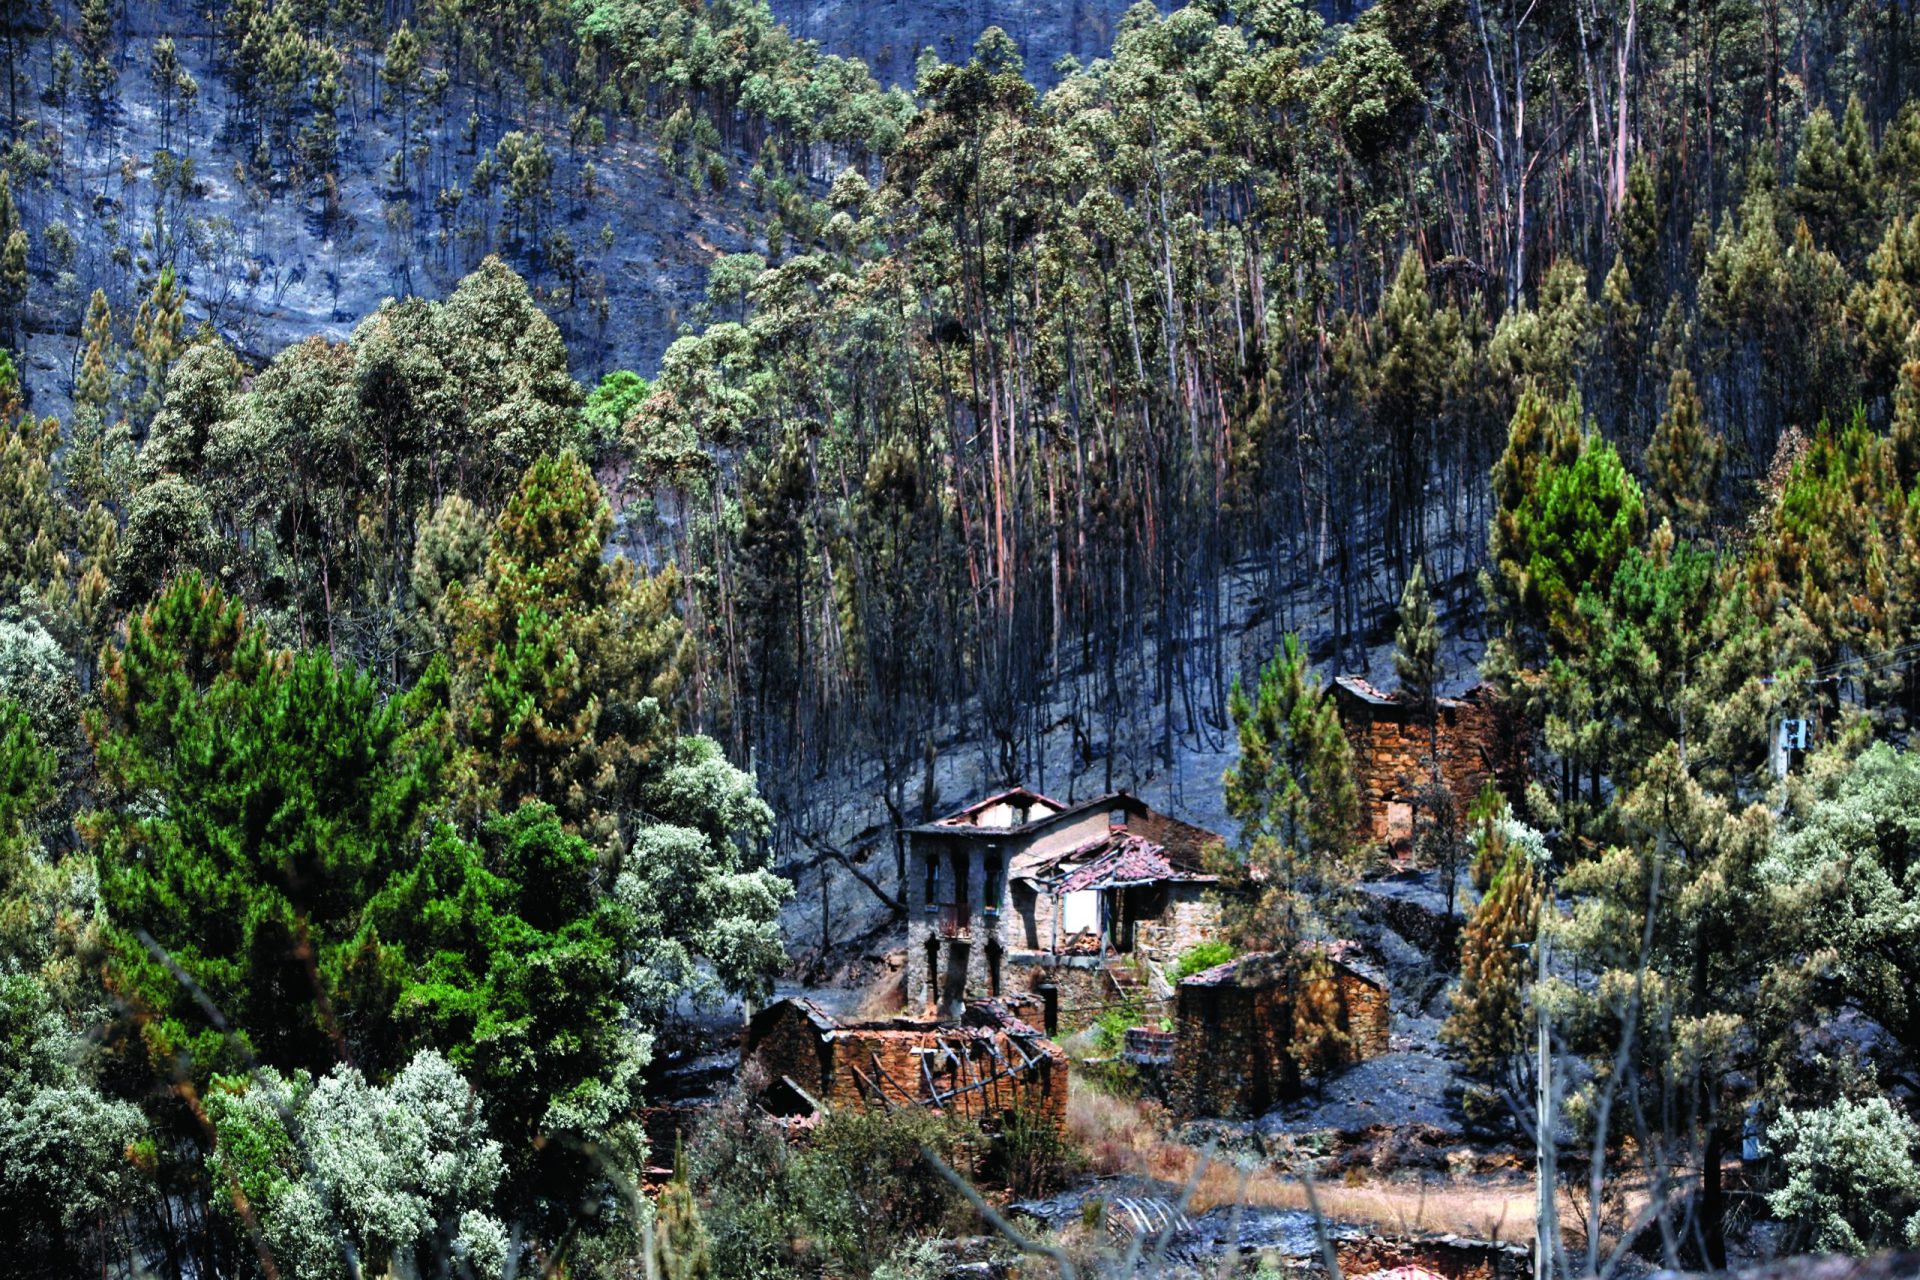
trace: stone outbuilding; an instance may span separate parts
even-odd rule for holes
[[[1221,836],[1155,811],[1136,797],[1118,792],[1069,806],[1027,789],[1014,789],[910,831],[906,994],[908,1010],[956,1018],[968,1001],[1032,992],[1044,1001],[1043,1025],[1053,1031],[1061,1013],[1135,1001],[1144,973],[1212,935],[1218,914],[1208,895],[1215,878],[1203,869],[1209,850],[1225,845]]]
[[[1305,1078],[1331,1073],[1388,1051],[1391,995],[1383,975],[1359,958],[1350,943],[1324,946],[1333,973],[1333,1022],[1344,1037],[1304,1072],[1291,1051],[1295,1028],[1297,969],[1283,953],[1251,953],[1183,980],[1177,993],[1170,1096],[1175,1110],[1186,1117],[1253,1117],[1299,1091]]]
[[[960,1019],[947,1021],[900,1018],[842,1022],[810,1001],[791,997],[768,1006],[748,1022],[742,1049],[742,1073],[763,1108],[782,1119],[803,1120],[834,1110],[895,1110],[912,1106],[948,1111],[992,1125],[1020,1111],[1064,1125],[1069,1068],[1065,1054],[1005,1001],[979,1001],[968,1005]]]
[[[1527,742],[1523,722],[1508,709],[1490,686],[1478,686],[1455,698],[1439,698],[1437,719],[1432,732],[1420,710],[1402,693],[1385,693],[1355,674],[1336,677],[1333,687],[1338,713],[1352,748],[1356,778],[1363,802],[1366,834],[1375,842],[1399,853],[1411,843],[1418,793],[1431,783],[1429,759],[1437,736],[1440,773],[1461,816],[1489,780],[1510,798],[1518,800],[1526,779]]]

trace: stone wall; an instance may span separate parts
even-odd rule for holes
[[[863,1111],[882,1105],[874,1095],[880,1093],[891,1107],[929,1104],[928,1076],[941,1096],[936,1107],[990,1123],[1023,1109],[1063,1125],[1069,1076],[1066,1056],[1054,1043],[1037,1037],[1024,1040],[1025,1055],[1039,1059],[1032,1068],[1015,1070],[1024,1060],[1011,1035],[1003,1028],[891,1021],[853,1024],[824,1023],[796,1002],[786,1002],[757,1019],[743,1062],[743,1075],[767,1089],[786,1076],[829,1109]]]
[[[1302,1087],[1301,1069],[1290,1052],[1295,1014],[1289,989],[1284,978],[1241,985],[1229,977],[1212,983],[1191,981],[1181,984],[1175,1004],[1176,1039],[1170,1100],[1177,1113],[1190,1117],[1256,1117]],[[1336,1025],[1347,1035],[1346,1043],[1311,1065],[1316,1074],[1336,1071],[1390,1051],[1390,993],[1385,985],[1336,962],[1334,969],[1337,1002]]]
[[[1356,777],[1365,809],[1366,834],[1378,844],[1401,846],[1411,837],[1412,812],[1419,791],[1430,783],[1434,736],[1408,705],[1395,699],[1377,702],[1336,684],[1337,704],[1353,750]],[[1461,814],[1489,780],[1515,799],[1525,783],[1525,739],[1519,723],[1486,691],[1477,690],[1462,699],[1442,699],[1437,726],[1440,772]]]
[[[1386,987],[1345,969],[1335,969],[1344,1026],[1350,1042],[1346,1065],[1389,1053],[1391,1017],[1390,996]]]
[[[1070,1035],[1091,1026],[1105,1013],[1122,1005],[1122,997],[1098,956],[1057,956],[1044,952],[1012,952],[1008,954],[1007,985],[1010,991],[1030,993],[1043,1011],[1033,1015],[1036,1020],[1045,1018],[1045,1010],[1051,1007],[1055,1024],[1050,1034]],[[1172,1000],[1143,996],[1138,1002],[1142,1023],[1155,1026],[1172,1015]]]
[[[1219,911],[1209,892],[1213,886],[1206,882],[1171,881],[1159,891],[1127,890],[1126,909],[1130,912],[1156,906],[1155,914],[1134,920],[1133,950],[1162,965],[1169,965],[1194,946],[1218,935]],[[1023,882],[1009,888],[1009,910],[1003,917],[1001,933],[1015,950],[1050,951],[1058,944],[1064,946],[1069,939],[1058,919],[1063,905],[1060,900]]]
[[[1283,988],[1197,987],[1182,985],[1177,1001],[1175,1044],[1170,1100],[1176,1113],[1188,1117],[1248,1118],[1258,1116],[1298,1087],[1298,1072],[1286,1050],[1291,1038],[1292,1004]]]
[[[904,897],[908,920],[905,985],[908,1009],[916,1014],[957,1016],[966,999],[995,997],[1001,988],[993,966],[1011,948],[1023,945],[1026,926],[1007,887],[1018,873],[1020,863],[1085,844],[1108,830],[1109,809],[1095,806],[1021,828],[954,827],[917,829],[912,833]]]

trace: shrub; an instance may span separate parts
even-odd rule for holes
[[[1131,1028],[1142,1025],[1143,1011],[1135,1004],[1131,1002],[1105,1011],[1099,1016],[1092,1029],[1096,1047],[1103,1054],[1116,1054],[1124,1045],[1126,1033]]]
[[[1182,954],[1177,960],[1173,976],[1175,983],[1234,959],[1235,949],[1229,942],[1222,940],[1211,940],[1199,943]]]
[[[690,1180],[704,1201],[700,1210],[710,1248],[712,1274],[734,1280],[759,1280],[826,1273],[851,1279],[869,1277],[889,1259],[898,1263],[910,1243],[963,1230],[972,1213],[958,1192],[928,1168],[921,1151],[929,1148],[963,1173],[970,1172],[982,1138],[975,1126],[917,1109],[888,1113],[836,1112],[799,1142],[789,1143],[779,1127],[742,1101],[717,1108],[687,1146]]]
[[[1016,1196],[1035,1196],[1045,1194],[1061,1186],[1082,1162],[1080,1156],[1057,1123],[1036,1109],[1023,1106],[1016,1109],[1003,1125],[992,1152],[991,1171]]]
[[[972,1213],[962,1196],[929,1168],[921,1152],[929,1148],[951,1165],[966,1171],[980,1135],[971,1125],[916,1108],[892,1113],[836,1112],[815,1130],[805,1150],[790,1166],[807,1237],[838,1261],[846,1274],[866,1277],[904,1241],[959,1230]]]
[[[1781,1153],[1784,1183],[1766,1198],[1772,1212],[1796,1225],[1816,1251],[1861,1254],[1902,1243],[1920,1243],[1920,1166],[1916,1166],[1913,1149],[1920,1140],[1920,1127],[1881,1096],[1862,1103],[1843,1098],[1820,1108],[1783,1112],[1770,1132]]]

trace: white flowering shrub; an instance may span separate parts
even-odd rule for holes
[[[1915,1165],[1914,1150],[1920,1142],[1920,1126],[1880,1096],[1860,1103],[1844,1098],[1815,1109],[1784,1112],[1770,1128],[1769,1139],[1779,1153],[1784,1175],[1783,1184],[1766,1198],[1774,1214],[1798,1226],[1816,1251],[1861,1254],[1903,1243],[1920,1244],[1920,1165]]]
[[[50,1000],[43,986],[31,975],[0,973],[0,1220],[6,1221],[10,1261],[31,1270],[27,1260],[57,1254],[61,1239],[73,1240],[134,1195],[141,1177],[130,1155],[147,1134],[144,1118],[133,1104],[104,1097],[92,1084],[83,1066],[89,1048]]]
[[[46,743],[63,744],[75,736],[80,720],[81,696],[72,660],[37,619],[29,618],[0,618],[0,697],[17,702],[27,713],[36,734]]]
[[[711,738],[685,737],[647,794],[648,811],[656,820],[637,826],[614,896],[632,915],[639,944],[629,959],[625,980],[627,1007],[640,1025],[658,1025],[678,999],[736,992],[757,1000],[767,997],[771,978],[786,961],[778,913],[792,886],[758,864],[751,851],[772,829],[772,810],[758,795],[753,777],[731,765]]]
[[[369,1085],[357,1070],[342,1065],[316,1083],[304,1075],[284,1079],[269,1069],[252,1078],[221,1080],[206,1101],[218,1138],[211,1160],[217,1180],[232,1177],[246,1195],[281,1274],[292,1280],[334,1280],[351,1274],[350,1256],[362,1274],[433,1272],[456,1257],[477,1277],[501,1275],[507,1257],[507,1232],[487,1211],[505,1170],[498,1144],[487,1138],[477,1099],[456,1069],[438,1053],[423,1050],[385,1087]]]

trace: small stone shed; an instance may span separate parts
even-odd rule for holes
[[[1365,831],[1375,843],[1400,851],[1411,841],[1418,792],[1431,782],[1429,760],[1437,735],[1440,772],[1461,816],[1488,780],[1514,800],[1525,786],[1527,745],[1523,722],[1509,710],[1489,686],[1477,686],[1458,697],[1438,699],[1438,716],[1433,734],[1418,708],[1401,692],[1385,693],[1358,675],[1342,675],[1333,682],[1336,707],[1352,748],[1356,778],[1363,802]]]
[[[742,1049],[742,1074],[757,1090],[760,1105],[776,1116],[797,1119],[836,1109],[885,1110],[918,1107],[954,1112],[990,1124],[1023,1110],[1063,1126],[1068,1086],[1068,1064],[1065,1054],[1003,1000],[971,1002],[957,1021],[898,1018],[842,1023],[809,1001],[792,997],[767,1006],[748,1023]]]
[[[1299,1091],[1304,1077],[1290,1050],[1294,1035],[1295,969],[1280,952],[1248,954],[1182,981],[1177,992],[1170,1098],[1176,1111],[1187,1117],[1254,1117]],[[1330,1073],[1389,1051],[1390,993],[1384,976],[1360,959],[1348,943],[1324,947],[1332,966],[1336,1025],[1347,1041],[1312,1067],[1311,1075]]]

